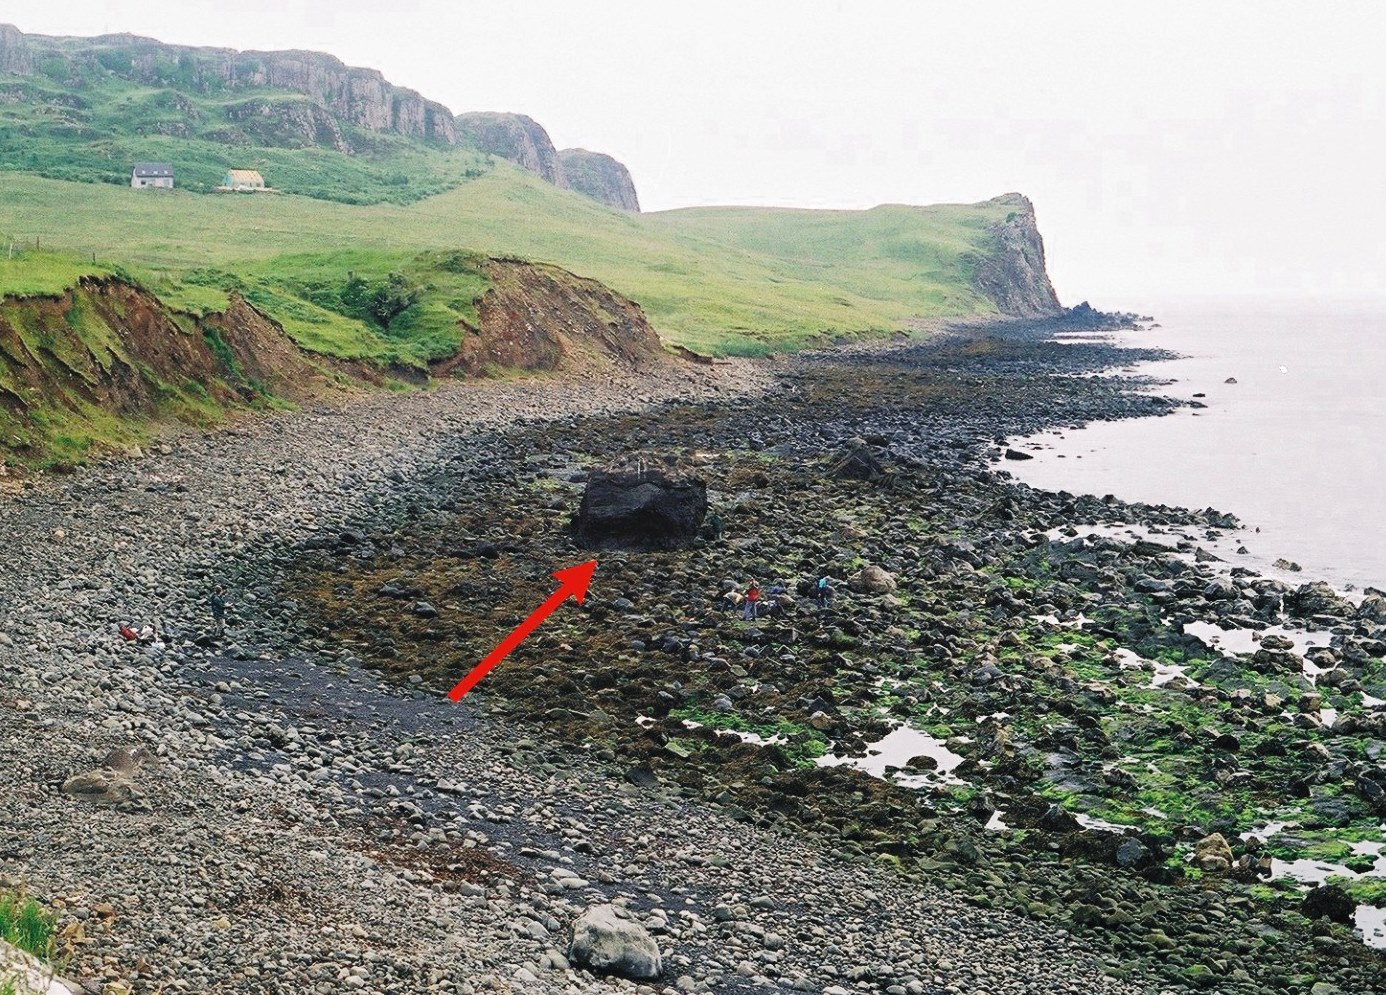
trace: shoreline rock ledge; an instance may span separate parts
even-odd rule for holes
[[[662,971],[662,961],[659,949],[650,933],[638,923],[622,916],[628,914],[614,904],[602,904],[590,908],[574,921],[569,957],[574,964],[635,979],[656,979]]]

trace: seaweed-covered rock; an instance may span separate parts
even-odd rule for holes
[[[868,481],[876,481],[885,476],[885,468],[866,443],[860,440],[853,440],[829,463],[827,472],[832,478]]]
[[[1326,918],[1332,921],[1349,924],[1354,920],[1356,904],[1350,896],[1338,885],[1324,884],[1316,887],[1306,894],[1303,901],[1303,914],[1311,920]]]

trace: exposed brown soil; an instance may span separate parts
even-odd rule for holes
[[[594,280],[582,278],[555,267],[504,260],[490,260],[485,269],[492,285],[478,303],[480,329],[465,338],[457,355],[434,365],[433,374],[441,376],[460,370],[473,377],[501,369],[547,371],[595,360],[639,366],[660,360],[664,353],[658,336],[639,306]]]

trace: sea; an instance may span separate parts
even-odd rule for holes
[[[1183,358],[1141,364],[1118,373],[1152,378],[1159,383],[1146,389],[1204,405],[1161,417],[1098,423],[1009,441],[1035,459],[1004,464],[1019,479],[1036,487],[1201,509],[1209,507],[1236,515],[1246,526],[1223,543],[1217,554],[1285,580],[1325,580],[1346,591],[1386,587],[1386,380],[1386,298],[1369,301],[1185,301],[1151,309],[1158,326],[1143,331],[1111,333],[1119,344],[1169,349]],[[1277,559],[1300,566],[1299,572],[1273,566]]]

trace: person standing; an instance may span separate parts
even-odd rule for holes
[[[815,586],[815,594],[818,607],[825,608],[832,595],[831,579],[826,575],[820,577]]]
[[[225,599],[225,590],[222,585],[216,584],[209,598],[209,606],[214,623],[214,632],[216,636],[220,637],[224,634],[227,603]]]
[[[743,607],[743,620],[756,620],[758,612],[758,605],[760,598],[760,589],[758,583],[755,579],[751,579],[746,592]]]

